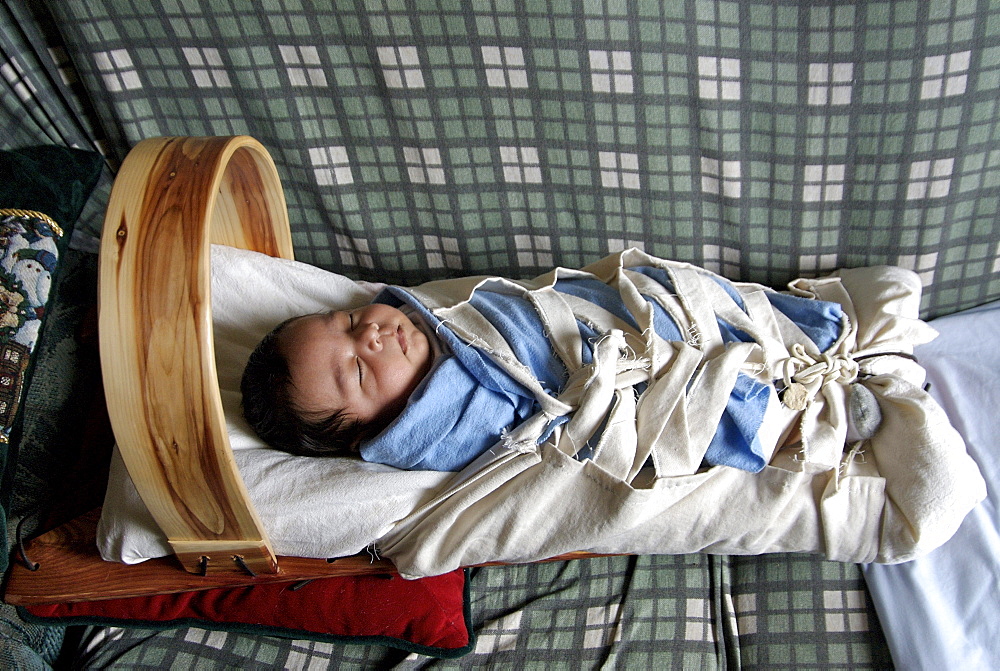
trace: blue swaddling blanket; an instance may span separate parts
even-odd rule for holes
[[[406,469],[454,471],[462,468],[500,441],[502,435],[540,410],[532,393],[514,380],[486,352],[463,341],[404,288],[388,287],[373,300],[396,306],[409,305],[445,345],[445,352],[436,359],[430,372],[412,394],[403,412],[378,436],[360,445],[362,459]],[[473,294],[469,302],[503,335],[520,362],[527,366],[546,391],[556,397],[568,378],[568,371],[554,352],[535,307],[525,298],[480,287]],[[740,374],[705,458],[710,464],[731,466],[755,473],[766,465],[757,434],[768,406],[769,387],[746,375]],[[772,305],[790,319],[824,352],[840,335],[843,313],[838,304],[767,292]],[[616,289],[596,279],[564,278],[555,283],[556,290],[594,303],[633,327],[638,328]],[[653,308],[653,327],[662,339],[676,341],[685,340],[675,322],[654,298],[643,296]],[[586,366],[593,358],[592,344],[602,335],[577,319],[582,342],[581,358]],[[667,273],[659,268],[641,267],[632,269],[658,282],[668,292],[674,291]],[[725,342],[750,342],[751,337],[720,319],[718,323]],[[722,279],[718,282],[745,312],[743,302],[737,291]],[[585,459],[589,449],[583,448],[577,456]]]

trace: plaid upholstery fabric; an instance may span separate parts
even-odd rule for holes
[[[695,555],[662,557],[615,557],[475,570],[472,580],[472,609],[476,619],[476,650],[457,660],[438,660],[373,646],[334,645],[231,634],[194,629],[159,632],[115,629],[91,629],[83,639],[79,661],[87,668],[102,668],[109,663],[147,668],[176,668],[198,659],[201,668],[451,668],[576,668],[734,669],[739,668],[798,669],[823,668],[884,669],[892,666],[857,567],[786,555],[746,559]]]
[[[774,284],[841,266],[896,264],[918,271],[926,284],[925,314],[942,314],[1000,297],[998,105],[1000,86],[1000,7],[988,0],[950,0],[853,3],[771,1],[665,2],[590,1],[374,3],[226,2],[99,3],[73,0],[48,3],[107,136],[107,150],[119,159],[136,140],[155,135],[252,134],[265,143],[280,164],[301,259],[355,276],[409,282],[447,275],[486,272],[535,274],[554,264],[576,266],[632,244],[662,257],[693,261],[731,277]]]
[[[532,275],[553,265],[579,266],[625,246],[706,266],[729,277],[773,284],[837,267],[889,263],[915,269],[925,283],[924,316],[937,316],[1000,297],[1000,121],[1000,3],[992,0],[845,2],[777,0],[634,1],[610,0],[301,2],[297,0],[113,2],[52,0],[0,5],[0,141],[5,147],[48,141],[103,149],[114,164],[140,139],[157,135],[253,134],[271,150],[283,178],[298,258],[355,277],[404,283],[477,272]],[[857,567],[780,554],[764,558],[644,557],[482,569],[472,583],[480,647],[461,661],[410,660],[389,649],[276,640],[191,629],[163,632],[92,630],[80,652],[82,663],[156,666],[344,668],[496,665],[542,667],[644,664],[658,668],[886,668],[888,655]],[[109,180],[97,192],[77,229],[98,235]]]
[[[891,668],[892,664],[872,602],[857,566],[830,562],[821,562],[805,556],[767,555],[759,557],[734,557],[731,561],[733,603],[741,664],[748,668],[790,668],[807,669],[830,668]],[[870,646],[867,641],[879,641]]]

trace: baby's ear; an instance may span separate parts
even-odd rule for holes
[[[359,455],[361,444],[375,437],[380,432],[376,431],[370,431],[368,426],[359,426],[352,439],[349,444],[347,444],[346,452],[353,455]]]

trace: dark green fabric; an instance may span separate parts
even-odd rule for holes
[[[0,209],[21,209],[41,212],[51,217],[65,230],[75,222],[101,174],[104,165],[103,158],[95,152],[57,146],[38,146],[28,148],[0,151]]]
[[[59,224],[64,233],[57,243],[59,266],[51,271],[53,283],[49,292],[49,308],[58,292],[58,271],[64,269],[64,260],[74,225],[103,171],[104,162],[99,153],[51,145],[0,150],[0,209],[17,209],[45,213]],[[26,623],[18,617],[13,607],[3,604],[0,610],[0,667],[16,669],[43,669],[55,661],[62,643],[64,629],[60,627],[45,627]],[[24,511],[10,518],[12,494],[22,441],[26,402],[40,347],[36,345],[24,371],[21,389],[21,402],[14,420],[9,443],[0,445],[0,530],[5,538],[9,538],[8,521],[14,524]],[[0,573],[6,572],[8,563],[7,551],[0,553]],[[43,319],[42,334],[51,331],[52,317],[50,313]]]
[[[39,146],[0,152],[0,210],[11,209],[35,211],[48,215],[60,225],[63,233],[56,244],[61,259],[70,238],[71,230],[105,165],[102,158],[98,153],[55,146]],[[24,411],[22,402],[13,421],[9,443],[0,443],[0,514],[0,529],[6,538],[6,521],[19,448],[20,428],[23,422]],[[33,364],[36,348],[32,347],[31,356],[24,370],[21,386],[21,401],[26,395],[34,368]],[[0,554],[0,573],[7,570],[7,553]],[[15,336],[4,332],[0,341],[4,343]],[[49,271],[54,282],[57,275],[57,267],[51,267]],[[4,239],[3,245],[24,244]],[[44,305],[40,309],[44,329]],[[26,219],[24,225],[30,228],[31,223]]]
[[[91,490],[103,491],[96,479],[102,457],[80,455],[81,434],[86,431],[92,418],[93,399],[100,379],[96,338],[87,322],[93,318],[96,301],[97,256],[69,248],[60,258],[58,279],[51,293],[43,334],[32,357],[34,364],[30,384],[23,401],[23,422],[17,444],[20,454],[13,459],[9,472],[12,478],[8,522],[13,525],[24,519],[25,538],[33,537],[42,529],[43,519],[32,511],[49,508],[71,494],[75,505],[85,509],[99,505],[101,497]],[[0,668],[45,668],[56,663],[66,628],[28,623],[21,619],[13,606],[0,606]],[[9,658],[16,661],[10,665],[4,664]]]

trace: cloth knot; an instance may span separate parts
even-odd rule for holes
[[[796,410],[804,409],[822,387],[832,383],[849,384],[856,380],[859,372],[859,364],[848,354],[821,354],[818,358],[809,354],[801,344],[795,343],[789,351],[790,356],[782,362],[782,376],[785,387],[781,400],[785,405]]]

